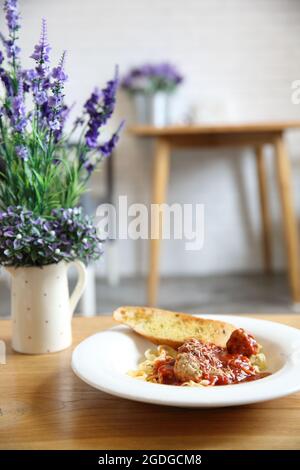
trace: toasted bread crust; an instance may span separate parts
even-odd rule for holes
[[[231,334],[237,328],[232,325],[222,321],[199,318],[183,313],[174,312],[153,308],[129,306],[124,306],[119,308],[114,312],[113,316],[116,321],[130,326],[134,331],[147,339],[154,344],[163,344],[177,348],[187,339],[192,337],[224,347]]]

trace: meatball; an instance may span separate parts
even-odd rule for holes
[[[258,343],[256,341],[253,336],[247,333],[241,328],[240,329],[234,330],[226,344],[227,350],[229,354],[240,354],[244,356],[249,357],[254,354],[257,354],[259,349]]]
[[[223,349],[213,344],[203,343],[199,340],[193,338],[188,340],[179,348],[174,367],[174,373],[179,381],[184,382],[191,380],[198,382],[207,378],[213,370],[216,374],[220,373],[222,366],[222,362],[219,356]]]
[[[183,353],[179,353],[177,356],[174,367],[174,372],[176,377],[178,381],[183,382],[187,382],[191,380],[198,382],[200,381],[202,376],[202,372],[199,366],[199,362],[192,352],[185,352]]]

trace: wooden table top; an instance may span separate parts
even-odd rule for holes
[[[157,127],[146,125],[138,125],[129,127],[128,132],[134,135],[142,137],[155,137],[170,136],[204,134],[237,133],[266,132],[281,132],[288,129],[300,128],[300,120],[295,120],[293,121],[270,121],[235,123],[219,123],[213,124],[209,123],[205,123],[197,125],[173,125],[165,127]]]
[[[90,387],[74,375],[70,367],[71,354],[74,347],[87,336],[111,326],[114,321],[109,317],[77,318],[73,320],[74,343],[72,348],[55,354],[32,356],[13,353],[10,347],[10,322],[6,320],[0,321],[0,339],[7,341],[7,364],[0,367],[0,449],[182,449],[300,449],[300,393],[276,400],[263,403],[230,408],[198,410],[174,408],[140,403],[114,397]],[[300,328],[300,315],[256,315],[256,317],[269,319]]]

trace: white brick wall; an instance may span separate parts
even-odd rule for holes
[[[38,36],[39,21],[42,16],[47,17],[54,58],[64,48],[68,49],[69,100],[82,103],[92,86],[109,78],[116,62],[124,73],[130,65],[149,60],[169,60],[177,64],[186,76],[186,82],[176,97],[177,115],[182,114],[190,104],[202,105],[213,99],[221,102],[235,113],[237,119],[246,120],[300,118],[300,107],[290,103],[291,82],[300,77],[300,2],[295,0],[158,0],[22,0],[24,27],[22,38],[24,53],[30,54],[32,44]],[[201,202],[206,204],[206,239],[204,249],[198,253],[185,252],[183,242],[169,242],[164,244],[162,267],[163,273],[204,273],[260,269],[261,263],[259,235],[260,226],[254,161],[249,150],[239,152],[235,150],[215,151],[210,150],[198,152],[177,152],[173,157],[169,201]],[[149,192],[151,144],[142,144],[124,135],[117,156],[117,192],[127,194],[132,202],[149,202]],[[122,272],[129,273],[145,270],[147,258],[147,243],[121,241],[119,245]],[[273,171],[271,165],[272,155],[268,151],[269,178],[274,226],[274,246],[276,250],[276,267],[284,266],[280,214]],[[300,214],[300,134],[294,131],[290,139],[297,207]],[[120,95],[116,121],[124,115],[130,123],[131,113],[128,101]]]

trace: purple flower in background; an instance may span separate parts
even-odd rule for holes
[[[174,85],[177,85],[183,81],[183,77],[178,72],[176,68],[170,64],[168,63],[162,63],[155,66],[152,69],[152,76],[161,80],[163,80],[166,82],[174,83]]]
[[[128,73],[122,80],[121,85],[124,90],[133,93],[153,93],[160,91],[172,92],[183,81],[183,77],[173,65],[166,62],[167,63],[151,64],[145,64],[140,67],[131,69]]]

